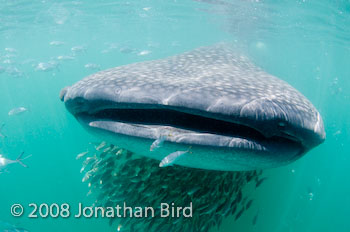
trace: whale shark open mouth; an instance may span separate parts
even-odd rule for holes
[[[106,109],[101,111],[100,111],[93,115],[95,118],[108,119],[114,121],[137,125],[141,126],[145,125],[154,126],[167,126],[176,129],[181,129],[194,132],[195,133],[201,133],[243,138],[247,139],[258,140],[264,139],[264,136],[256,130],[247,126],[216,119],[169,109]]]
[[[75,114],[79,121],[89,126],[114,133],[155,140],[161,135],[165,135],[167,141],[184,144],[206,146],[232,148],[238,150],[265,151],[282,149],[281,151],[286,149],[298,151],[295,156],[300,155],[308,149],[303,146],[300,140],[293,136],[281,133],[282,136],[275,135],[268,137],[258,130],[249,126],[201,114],[201,112],[188,112],[184,109],[153,105],[131,105],[135,108],[126,107],[128,108],[119,108],[115,106],[111,108],[104,108],[99,102],[99,107],[90,112],[82,112]]]

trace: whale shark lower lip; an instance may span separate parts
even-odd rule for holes
[[[212,46],[199,48],[189,52],[164,59],[132,64],[114,68],[96,73],[61,91],[61,100],[65,102],[66,107],[85,128],[103,138],[145,156],[160,160],[170,151],[192,148],[192,153],[182,158],[177,164],[190,167],[217,170],[248,170],[275,167],[289,163],[299,158],[308,151],[324,141],[325,135],[322,118],[313,105],[299,92],[285,82],[265,72],[256,66],[245,56],[238,53],[227,44],[220,44]],[[159,152],[149,152],[149,145],[161,134],[166,136],[166,142]]]

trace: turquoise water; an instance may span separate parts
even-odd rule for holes
[[[10,206],[16,202],[25,205],[25,216],[30,212],[29,203],[69,203],[75,208],[78,202],[91,203],[94,199],[85,197],[89,188],[82,182],[81,161],[75,159],[76,155],[88,149],[89,142],[100,141],[86,132],[66,110],[58,97],[61,89],[96,71],[129,63],[162,58],[187,51],[197,47],[224,41],[233,42],[250,56],[257,65],[291,84],[308,98],[320,112],[324,120],[327,136],[326,142],[314,149],[301,159],[290,165],[266,171],[267,181],[253,193],[256,199],[252,207],[236,222],[231,218],[225,219],[219,231],[350,231],[350,195],[348,167],[350,115],[350,65],[350,1],[344,1],[252,1],[45,1],[0,1],[0,124],[6,124],[1,131],[7,138],[0,137],[0,153],[10,159],[16,159],[21,152],[32,156],[24,161],[28,168],[15,164],[9,166],[5,172],[0,174],[0,220],[33,231],[115,231],[105,219],[65,219],[14,217],[10,214]],[[9,110],[23,106],[28,110],[22,114],[9,116]],[[252,218],[258,213],[257,224],[252,226]]]

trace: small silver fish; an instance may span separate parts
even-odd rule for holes
[[[64,42],[60,41],[51,41],[50,44],[52,46],[59,46],[64,45]]]
[[[258,210],[255,215],[252,221],[253,226],[255,226],[257,222],[259,213],[259,210]]]
[[[58,63],[55,61],[50,61],[48,62],[42,62],[38,63],[35,69],[37,71],[45,71],[45,72],[54,70],[58,68]]]
[[[263,179],[258,180],[256,184],[256,188],[260,186],[267,178],[265,177],[261,178]]]
[[[242,192],[243,191],[239,190],[236,200],[238,203],[242,200]]]
[[[151,53],[151,51],[147,50],[142,50],[144,51],[140,51],[138,54],[138,56],[143,56],[147,55]]]
[[[76,53],[81,52],[85,52],[86,51],[86,47],[84,46],[74,46],[76,47],[72,47],[71,50],[71,51]]]
[[[77,155],[76,160],[78,160],[87,154],[88,154],[88,151],[84,152],[83,152]]]
[[[196,186],[194,187],[187,192],[187,194],[191,196],[192,195],[196,192],[201,189],[199,186]]]
[[[28,111],[28,109],[24,107],[17,107],[19,108],[15,108],[9,111],[8,114],[10,116],[19,115],[27,111]]]
[[[7,52],[13,53],[17,52],[17,50],[13,48],[9,47],[6,47],[4,50]]]
[[[99,169],[95,168],[93,169],[92,169],[85,173],[84,178],[83,176],[82,182],[84,182],[88,180],[93,174],[94,173]]]
[[[102,67],[98,64],[90,63],[86,64],[83,66],[87,69],[96,70],[100,70],[101,68]]]
[[[126,54],[128,54],[134,52],[134,49],[127,47],[123,47],[119,49],[120,52]]]
[[[85,169],[93,163],[97,161],[97,158],[95,154],[93,157],[87,157],[83,163],[82,167],[80,171],[80,173],[84,172]]]
[[[239,219],[243,213],[245,209],[244,206],[237,214],[234,220],[235,220],[235,221]]]
[[[108,147],[103,150],[104,154],[105,153],[109,152],[112,148],[111,146]]]
[[[161,147],[164,142],[165,141],[167,137],[164,135],[160,135],[152,144],[150,148],[150,151],[153,151]]]
[[[165,167],[170,166],[174,164],[178,158],[185,154],[189,152],[189,150],[185,151],[177,151],[172,153],[167,156],[162,160],[161,161],[159,165],[159,167]]]
[[[56,58],[59,60],[73,60],[76,58],[73,56],[61,55]]]
[[[4,128],[5,124],[2,124],[0,127],[0,137],[2,138],[6,138],[7,136],[2,133],[2,129]]]
[[[246,205],[246,210],[248,210],[252,204],[253,200],[252,199],[249,201],[248,202]]]
[[[98,151],[104,147],[106,146],[106,142],[104,141],[100,143],[96,148],[97,151],[98,149]]]
[[[14,228],[10,228],[3,230],[1,231],[3,232],[29,232],[29,231],[23,228],[12,227]]]

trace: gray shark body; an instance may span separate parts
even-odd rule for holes
[[[256,66],[246,57],[237,53],[228,45],[220,44],[215,46],[199,48],[189,52],[164,59],[131,64],[102,71],[87,77],[73,85],[62,89],[60,99],[64,101],[67,108],[87,129],[112,143],[144,156],[160,160],[175,151],[191,149],[188,153],[175,163],[183,166],[206,169],[231,171],[261,169],[275,167],[287,164],[299,158],[308,151],[324,141],[325,135],[322,118],[316,109],[301,93],[285,82],[265,72]],[[163,145],[155,151],[150,151],[151,143],[161,136],[165,139]]]

